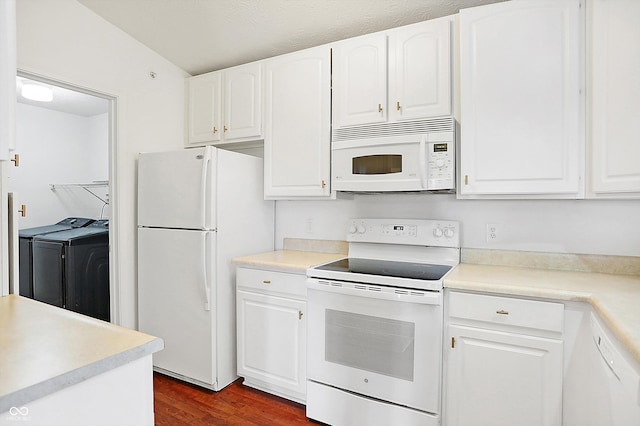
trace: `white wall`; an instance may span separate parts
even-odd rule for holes
[[[118,248],[116,261],[118,265],[117,276],[121,291],[116,295],[121,311],[114,321],[128,327],[137,326],[136,311],[136,161],[138,152],[144,151],[178,149],[184,146],[184,79],[188,74],[104,20],[74,0],[26,0],[17,2],[17,52],[19,69],[116,97],[117,101],[117,151],[115,160],[116,168],[110,176],[115,187],[111,207],[111,229]],[[156,80],[149,77],[150,70],[156,73]]]
[[[386,195],[355,195],[353,200],[317,201],[279,201],[276,205],[276,248],[282,248],[283,237],[345,240],[347,220],[356,217],[375,217],[445,219],[457,220],[462,223],[462,247],[568,253],[640,256],[640,200],[457,200],[454,195],[432,194],[390,194]],[[498,224],[499,237],[494,243],[488,243],[485,236],[487,223]],[[310,218],[312,223],[310,231],[308,224]]]
[[[108,114],[102,114],[91,117],[87,117],[55,111],[30,105],[18,104],[16,110],[16,148],[20,156],[20,167],[8,169],[8,190],[14,192],[18,204],[27,204],[28,215],[18,220],[20,229],[51,224],[69,216],[86,217],[95,219],[108,218],[109,211],[102,202],[81,188],[58,188],[52,192],[49,184],[85,183],[97,180],[108,180]],[[102,197],[108,191],[96,187],[94,191]]]

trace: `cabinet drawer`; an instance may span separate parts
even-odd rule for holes
[[[236,281],[237,287],[248,289],[252,289],[269,294],[279,294],[291,296],[306,300],[306,276],[301,274],[296,274],[279,272],[257,269],[238,267],[236,277]]]
[[[536,301],[506,297],[450,292],[449,297],[449,315],[451,322],[455,322],[454,318],[487,322],[497,324],[543,330],[561,333],[563,331],[564,305],[559,303]]]

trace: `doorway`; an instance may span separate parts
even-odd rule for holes
[[[114,235],[114,218],[111,213],[113,204],[113,184],[115,149],[115,97],[29,73],[18,71],[16,117],[16,150],[19,167],[10,167],[6,175],[7,187],[13,201],[24,212],[14,222],[19,230],[51,225],[67,218],[90,218],[108,226],[108,269],[110,320],[116,323],[118,318],[116,271]],[[48,100],[30,100],[23,89],[31,85],[46,93]],[[19,272],[18,261],[13,260],[11,266],[18,271],[10,274],[13,288],[18,288]]]

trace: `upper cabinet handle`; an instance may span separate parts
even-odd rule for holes
[[[213,130],[213,132],[214,134],[218,132],[218,130],[214,125]]]
[[[378,111],[381,112],[383,111],[382,104],[379,103],[378,106]]]
[[[14,158],[11,159],[12,163],[13,162],[15,167],[19,167],[19,154],[14,154]]]
[[[224,132],[227,132],[228,130],[227,126],[226,125],[224,126],[223,127]]]
[[[396,106],[398,111],[402,110],[401,109],[401,106],[399,101],[398,100]]]

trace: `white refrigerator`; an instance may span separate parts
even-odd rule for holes
[[[139,330],[163,338],[166,348],[154,355],[154,370],[216,391],[221,389],[237,378],[236,367],[235,269],[230,261],[233,257],[274,250],[274,203],[263,199],[263,164],[260,158],[209,147],[169,152],[140,153],[138,164],[138,310]]]

